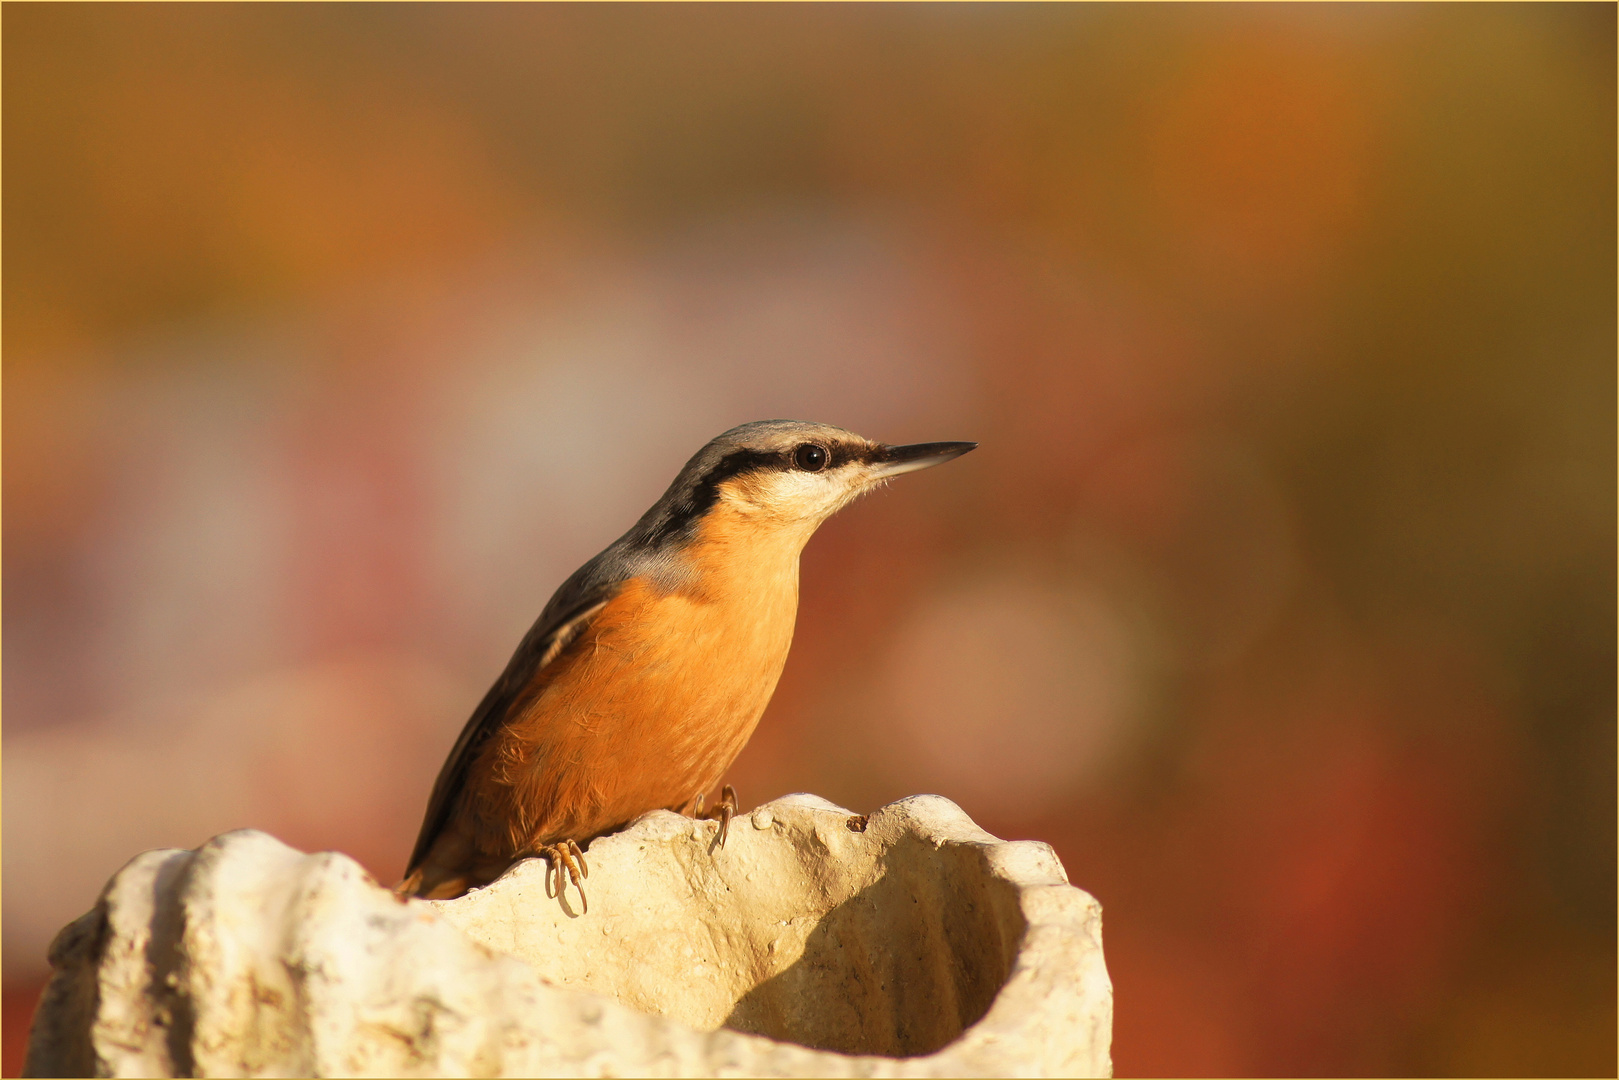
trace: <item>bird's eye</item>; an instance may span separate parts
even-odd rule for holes
[[[794,452],[793,458],[795,466],[804,471],[815,472],[825,468],[829,460],[829,455],[826,449],[819,445],[811,443],[799,445]]]

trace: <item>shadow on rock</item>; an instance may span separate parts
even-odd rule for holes
[[[739,998],[724,1026],[826,1051],[899,1057],[923,1056],[943,1048],[984,1015],[1009,975],[1024,925],[1014,888],[982,869],[983,850],[965,846],[939,850],[913,835],[886,853],[882,877],[828,912],[810,933],[800,959]]]

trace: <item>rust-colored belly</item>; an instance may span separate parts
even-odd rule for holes
[[[703,595],[661,591],[642,579],[632,579],[546,674],[547,686],[522,715],[511,720],[485,749],[472,773],[479,848],[491,854],[518,855],[559,839],[588,840],[651,809],[680,807],[716,785],[749,738],[776,686],[791,642],[797,600],[796,559],[788,579],[736,582],[737,587]]]

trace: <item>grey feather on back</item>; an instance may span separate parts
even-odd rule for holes
[[[571,574],[559,587],[514,652],[510,660],[464,726],[433,786],[423,824],[405,872],[407,876],[421,864],[448,820],[463,789],[470,766],[487,741],[511,715],[544,686],[537,677],[585,633],[595,615],[610,601],[625,581],[638,576],[650,577],[663,589],[677,586],[682,575],[674,553],[655,550],[643,540],[644,528],[679,492],[702,452],[688,464],[662,499],[627,533]]]
[[[462,730],[433,786],[422,828],[405,872],[408,876],[422,863],[447,821],[465,785],[468,770],[487,741],[513,712],[544,686],[537,676],[579,639],[597,614],[606,606],[628,575],[602,574],[604,551],[564,582],[522,640],[503,671],[480,702]]]

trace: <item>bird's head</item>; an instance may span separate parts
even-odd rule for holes
[[[741,425],[715,438],[689,461],[659,503],[642,520],[638,528],[647,542],[689,537],[703,520],[718,511],[747,521],[755,527],[808,536],[825,519],[859,495],[899,475],[946,462],[977,447],[974,442],[943,442],[894,446],[877,443],[832,425],[790,420],[768,420]]]

